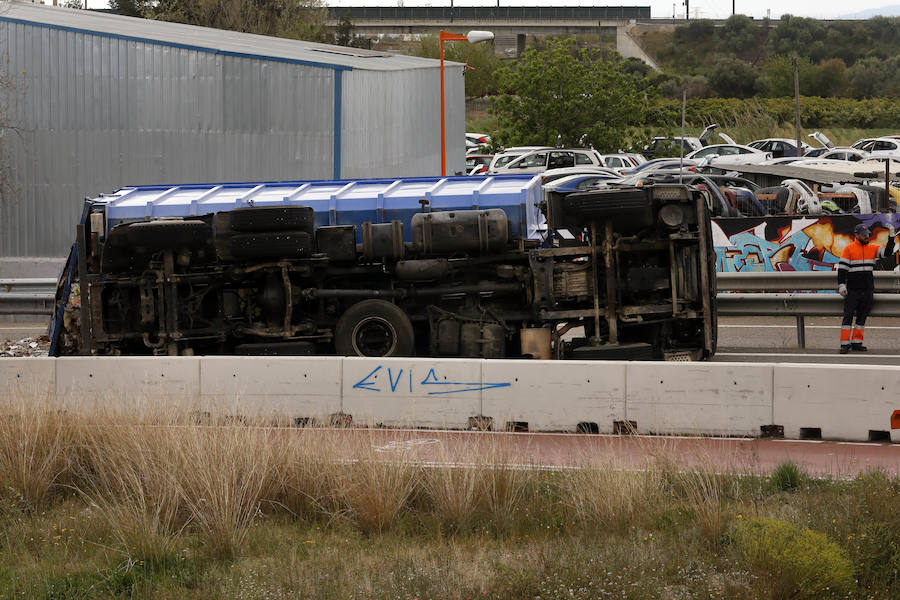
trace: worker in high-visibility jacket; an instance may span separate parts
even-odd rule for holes
[[[854,231],[855,240],[844,248],[837,267],[838,291],[844,298],[843,317],[840,338],[840,353],[845,354],[851,350],[858,351],[867,351],[864,341],[865,322],[872,307],[874,296],[874,269],[876,260],[894,254],[894,230],[891,224],[887,225],[889,235],[887,243],[884,247],[869,242],[871,232],[864,224],[858,224]]]

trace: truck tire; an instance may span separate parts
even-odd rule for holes
[[[211,228],[206,222],[198,220],[159,220],[129,224],[126,234],[126,238],[131,245],[147,248],[151,250],[176,249],[184,247],[201,247],[209,243],[212,236]]]
[[[312,236],[314,227],[314,211],[311,207],[301,206],[273,206],[256,208],[250,207],[240,208],[230,211],[231,229],[238,232],[291,231],[304,231]]]
[[[283,232],[270,232],[241,234],[235,235],[230,239],[231,249],[231,255],[237,260],[262,259],[292,259],[309,257],[312,251],[310,233],[303,231],[287,231]]]
[[[403,311],[395,305],[383,300],[369,299],[358,302],[347,309],[337,322],[334,333],[335,347],[338,354],[346,356],[365,356],[374,357],[397,356],[411,356],[414,351],[414,331],[411,321]]]

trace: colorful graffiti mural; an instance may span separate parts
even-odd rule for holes
[[[834,270],[844,247],[853,240],[852,233],[857,224],[862,223],[872,229],[872,241],[881,245],[886,244],[888,233],[886,226],[890,222],[896,230],[900,230],[900,214],[884,214],[809,216],[783,216],[718,218],[713,221],[714,244],[717,257],[717,271],[722,272],[759,271],[807,271]],[[895,267],[896,256],[884,260],[880,268],[889,269]]]

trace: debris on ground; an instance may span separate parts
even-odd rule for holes
[[[0,358],[7,357],[44,357],[49,355],[50,340],[48,335],[42,335],[35,337],[27,337],[16,341],[6,340],[0,340]]]

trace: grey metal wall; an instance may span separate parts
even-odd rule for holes
[[[0,21],[0,53],[7,58],[6,69],[14,88],[3,100],[14,129],[4,131],[15,193],[0,200],[0,256],[60,256],[67,253],[84,197],[112,191],[124,185],[216,181],[329,178],[333,175],[334,69],[228,56],[189,49]]]
[[[440,175],[440,69],[413,69],[400,71],[382,72],[355,70],[343,73],[342,150],[342,172],[344,177],[364,177]],[[445,67],[445,119],[447,146],[447,175],[464,170],[465,154],[464,80],[461,74],[462,64],[448,63]],[[385,173],[384,164],[395,165],[391,173]]]

